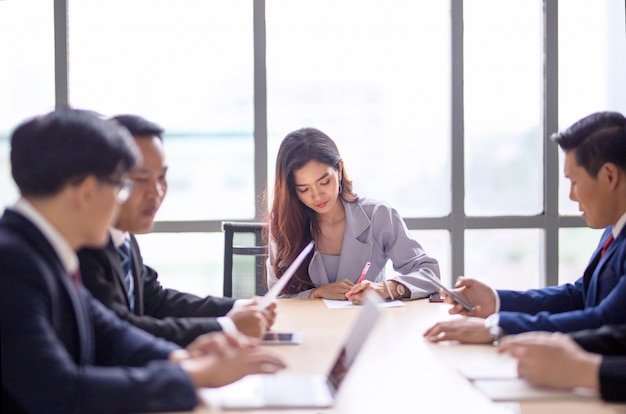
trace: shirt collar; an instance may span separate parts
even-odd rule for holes
[[[626,224],[626,211],[620,218],[615,225],[612,230],[612,234],[615,240],[617,238]]]
[[[129,233],[116,228],[110,228],[109,232],[114,245],[117,248],[121,246],[124,242],[125,240],[129,239]]]
[[[13,207],[13,210],[19,213],[32,222],[35,226],[44,236],[52,246],[68,273],[73,273],[78,270],[78,258],[76,253],[61,234],[29,201],[22,197],[20,197]]]

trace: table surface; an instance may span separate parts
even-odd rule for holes
[[[338,393],[335,405],[327,409],[300,409],[228,410],[229,413],[253,412],[258,413],[400,413],[497,413],[550,414],[564,412],[569,414],[584,413],[626,413],[626,405],[605,403],[600,398],[544,400],[494,403],[459,372],[459,367],[469,364],[495,365],[501,363],[512,365],[513,361],[495,352],[495,348],[489,345],[431,344],[423,339],[422,333],[435,322],[453,317],[447,312],[450,305],[418,300],[403,303],[407,306],[382,309],[382,315],[346,377]],[[274,345],[269,347],[284,358],[289,367],[280,373],[325,374],[329,369],[360,309],[329,309],[322,300],[278,299],[278,316],[273,331],[301,331],[304,335],[300,345]],[[217,413],[221,411],[200,405],[193,412],[199,414]]]

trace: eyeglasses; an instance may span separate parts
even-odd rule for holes
[[[130,197],[132,193],[134,186],[134,181],[129,178],[123,178],[115,179],[108,177],[101,177],[97,180],[115,186],[118,190],[116,196],[116,201],[120,204],[125,203]]]

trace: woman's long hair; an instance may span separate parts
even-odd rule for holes
[[[303,128],[290,133],[283,139],[277,155],[273,201],[268,218],[271,241],[266,234],[265,240],[274,244],[276,256],[273,266],[276,275],[279,279],[287,268],[307,243],[316,237],[319,233],[319,224],[315,212],[303,204],[298,198],[295,186],[294,172],[303,167],[310,161],[316,161],[331,166],[341,173],[340,188],[340,197],[347,202],[355,202],[359,197],[352,191],[353,185],[343,168],[341,172],[341,157],[337,147],[330,137],[319,130],[312,128]],[[298,270],[283,292],[291,295],[315,287],[311,281],[308,272],[308,266],[311,259],[311,255]]]

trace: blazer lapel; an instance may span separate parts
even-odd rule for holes
[[[603,257],[601,257],[601,250],[606,238],[610,235],[610,231],[607,231],[602,237],[591,262],[585,271],[583,278],[583,285],[587,294],[584,302],[591,306],[594,306],[598,304],[598,295],[600,291],[600,287],[599,284],[602,283],[602,271],[618,247],[624,240],[624,236],[621,234],[613,241],[605,253]]]
[[[93,331],[91,323],[88,320],[88,312],[86,309],[85,298],[81,292],[84,287],[80,286],[77,289],[71,276],[62,267],[58,267],[57,272],[60,277],[61,281],[69,296],[75,311],[76,320],[79,332],[79,337],[81,346],[80,359],[81,364],[89,364],[93,362],[94,355],[93,342]]]
[[[94,357],[93,328],[88,318],[88,313],[86,309],[85,298],[82,293],[82,286],[77,290],[72,279],[63,266],[56,252],[50,243],[34,224],[20,214],[7,209],[6,215],[9,223],[14,224],[13,228],[23,234],[40,253],[50,265],[61,284],[65,289],[72,304],[74,311],[78,332],[80,347],[80,351],[79,360],[81,364],[87,364],[92,362]]]
[[[130,305],[127,294],[126,295],[127,289],[125,279],[125,273],[122,267],[120,254],[118,252],[111,238],[105,250],[105,254],[108,261],[111,265],[113,273],[115,276],[117,287],[117,289],[121,292],[127,306],[130,310]]]
[[[339,277],[354,277],[355,282],[360,274],[353,274],[355,267],[359,269],[356,273],[360,272],[365,263],[371,260],[372,245],[371,228],[371,220],[358,203],[349,203],[343,202],[346,216],[346,227],[342,247],[342,251],[339,264],[338,273]],[[370,269],[375,275],[376,269]]]
[[[131,233],[130,238],[130,242],[132,258],[132,275],[134,283],[135,314],[139,315],[143,315],[143,278],[142,274],[143,270],[143,262],[141,258],[141,254],[138,243],[135,237]]]
[[[317,285],[322,285],[330,283],[328,276],[321,257],[317,250],[314,250],[313,256],[309,264],[308,271],[313,283]]]
[[[591,261],[585,270],[583,276],[583,284],[585,295],[585,303],[590,303],[595,301],[597,296],[597,283],[598,283],[596,275],[600,268],[599,264],[600,260],[600,252],[598,249],[595,253]]]

